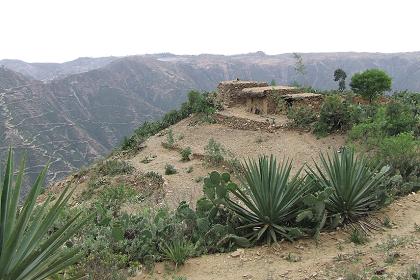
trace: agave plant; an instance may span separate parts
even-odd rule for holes
[[[0,185],[0,280],[21,280],[44,279],[62,270],[77,261],[80,256],[76,248],[63,248],[63,244],[80,229],[86,220],[79,220],[80,213],[67,222],[62,228],[52,231],[52,227],[61,211],[68,201],[72,193],[67,187],[57,200],[51,205],[51,198],[47,198],[41,205],[37,205],[37,198],[40,193],[46,173],[47,167],[40,173],[22,205],[19,205],[19,201],[25,164],[25,160],[21,160],[20,169],[14,181],[13,178],[13,154],[10,148],[8,155],[3,181]]]
[[[291,176],[292,163],[288,160],[284,160],[282,164],[278,164],[274,156],[269,157],[263,156],[259,157],[258,162],[250,160],[244,163],[244,172],[241,178],[241,188],[231,183],[227,187],[236,199],[226,198],[227,206],[239,216],[245,224],[239,228],[250,231],[245,236],[253,242],[265,238],[268,243],[276,242],[279,237],[291,240],[301,234],[299,229],[291,227],[300,209],[302,200],[308,190],[303,178],[299,178],[300,170],[293,176]]]
[[[161,248],[164,258],[173,262],[175,265],[177,267],[184,264],[187,259],[191,256],[194,250],[194,248],[192,244],[182,239],[179,238],[169,243],[163,243],[163,245]]]
[[[352,223],[367,215],[370,212],[378,209],[379,197],[381,191],[379,187],[385,178],[389,168],[385,167],[381,169],[379,165],[371,171],[364,157],[357,157],[353,149],[346,148],[339,152],[335,151],[332,156],[328,155],[320,154],[321,165],[315,164],[315,170],[309,167],[309,175],[313,178],[320,189],[334,189],[326,204],[327,211],[332,215],[339,216],[342,222],[347,222]],[[362,227],[364,224],[369,227],[370,223],[361,223]]]

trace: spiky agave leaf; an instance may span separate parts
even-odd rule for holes
[[[380,169],[379,165],[371,171],[364,157],[357,157],[353,149],[345,148],[340,153],[336,151],[331,155],[320,154],[321,166],[315,162],[315,170],[309,167],[309,174],[315,181],[321,189],[332,188],[334,191],[327,201],[326,207],[329,213],[333,215],[340,215],[343,221],[352,223],[367,215],[370,212],[379,208],[379,187],[388,171],[387,167]]]
[[[13,151],[9,150],[3,181],[0,188],[0,280],[21,280],[44,279],[62,270],[77,261],[80,256],[76,248],[67,250],[62,249],[63,244],[81,228],[87,219],[79,220],[80,213],[67,222],[63,227],[49,235],[49,231],[73,193],[67,187],[52,206],[50,197],[41,205],[37,205],[37,198],[41,191],[47,170],[47,166],[40,173],[21,207],[19,205],[19,199],[25,165],[25,160],[21,161],[19,172],[15,180],[13,180]]]
[[[241,179],[242,187],[231,188],[230,191],[240,202],[227,198],[227,206],[238,215],[241,217],[245,224],[242,228],[251,230],[247,237],[252,241],[257,241],[264,237],[268,243],[276,242],[278,237],[285,238],[291,240],[301,233],[298,229],[291,227],[291,224],[295,219],[299,211],[300,203],[303,197],[307,193],[308,188],[303,179],[299,177],[300,170],[293,176],[290,175],[292,167],[291,161],[285,160],[280,166],[275,158],[272,154],[269,159],[267,156],[260,156],[258,161],[248,160],[244,165],[244,173]]]

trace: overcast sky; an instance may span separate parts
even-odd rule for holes
[[[198,54],[202,53],[225,54],[232,54],[263,51],[269,54],[275,54],[287,52],[315,52],[346,51],[391,52],[420,51],[419,20],[420,0],[400,0],[396,1],[382,0],[259,0],[253,1],[239,0],[104,0],[0,0],[0,58],[12,58],[25,60],[31,62],[60,62],[70,60],[83,56],[119,56],[148,53],[169,52],[177,54]]]

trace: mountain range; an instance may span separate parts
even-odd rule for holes
[[[393,89],[420,91],[420,52],[383,54],[379,53],[313,53],[301,54],[305,68],[306,75],[297,75],[294,68],[295,60],[291,54],[267,55],[261,52],[247,54],[229,56],[219,55],[175,55],[168,53],[122,57],[80,58],[66,63],[29,63],[18,60],[0,60],[0,124],[0,152],[1,156],[11,144],[18,154],[26,153],[28,157],[27,172],[33,177],[46,162],[50,162],[49,180],[56,180],[106,154],[120,143],[124,136],[128,135],[144,121],[156,119],[166,112],[177,107],[184,101],[189,90],[214,90],[219,81],[233,79],[270,81],[275,80],[277,84],[289,84],[296,82],[319,89],[334,89],[338,86],[333,80],[333,71],[341,67],[349,77],[356,72],[371,68],[382,68],[393,78]]]

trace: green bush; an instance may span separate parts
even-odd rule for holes
[[[37,205],[37,199],[41,191],[47,170],[44,168],[20,206],[19,202],[25,165],[24,159],[20,165],[20,170],[14,179],[14,172],[13,153],[10,148],[3,177],[3,183],[0,188],[1,205],[0,212],[0,279],[10,280],[15,279],[24,279],[31,280],[48,278],[52,276],[78,261],[81,256],[77,246],[71,246],[70,238],[78,232],[88,219],[80,219],[80,213],[73,215],[60,227],[54,227],[55,223],[72,195],[72,191],[67,187],[51,206],[51,198],[46,199],[44,203]]]
[[[210,138],[208,143],[206,147],[204,148],[205,152],[205,161],[212,166],[217,166],[223,163],[224,159],[224,155],[226,152],[221,143],[219,143],[212,138]]]
[[[393,169],[397,171],[406,179],[411,175],[419,176],[420,168],[419,170],[420,162],[420,141],[415,139],[412,133],[401,133],[401,134],[384,138],[379,147],[379,152],[377,156],[378,160],[382,160],[386,163],[390,165]]]
[[[169,175],[176,174],[177,172],[177,171],[174,166],[170,164],[166,164],[165,167],[165,175]]]
[[[328,95],[325,99],[321,107],[319,119],[315,126],[315,133],[322,136],[336,131],[343,131],[349,129],[351,126],[351,113],[348,104],[344,101],[343,101],[339,95]]]
[[[193,113],[203,114],[208,117],[212,115],[217,109],[221,109],[221,105],[216,102],[214,95],[207,93],[202,93],[195,91],[190,91],[188,94],[188,101],[182,104],[180,110],[173,110],[167,113],[160,121],[150,122],[146,122],[141,126],[135,130],[134,134],[129,138],[124,138],[122,144],[121,150],[131,150],[136,148],[148,138],[152,136],[187,117]]]
[[[317,118],[316,113],[312,109],[308,107],[304,107],[300,106],[301,107],[292,107],[288,110],[287,117],[292,120],[293,127],[294,126],[300,128],[306,128],[318,119]]]
[[[345,148],[340,152],[336,151],[330,156],[320,155],[321,165],[315,164],[315,170],[309,167],[309,174],[319,190],[332,189],[333,191],[326,204],[326,208],[330,215],[334,215],[340,222],[351,223],[356,222],[361,218],[380,207],[379,202],[379,197],[381,192],[380,187],[383,182],[386,178],[388,168],[379,169],[379,165],[371,171],[367,162],[364,157],[357,158],[353,149]]]
[[[112,185],[104,188],[103,191],[98,194],[97,200],[94,204],[99,205],[106,211],[111,210],[114,214],[121,209],[122,204],[129,200],[129,199],[135,197],[136,193],[131,187],[124,185]]]
[[[192,153],[192,151],[190,147],[189,147],[182,149],[180,153],[181,155],[181,160],[184,161],[188,161],[190,160],[190,156]]]
[[[286,161],[279,165],[273,155],[270,158],[263,156],[257,161],[250,160],[244,164],[244,173],[241,179],[242,186],[240,188],[232,182],[226,187],[235,199],[226,198],[227,207],[239,216],[243,224],[239,229],[243,229],[247,231],[245,236],[254,242],[264,238],[267,243],[276,242],[279,237],[291,240],[303,234],[300,230],[293,225],[301,206],[303,196],[307,194],[309,188],[299,176],[300,172],[298,172],[293,176],[290,175],[292,166],[290,161]]]
[[[386,121],[387,121],[385,129],[388,135],[394,136],[404,132],[413,132],[415,129],[417,121],[413,113],[408,106],[400,102],[390,102],[386,107]]]
[[[130,174],[134,171],[134,167],[129,163],[125,161],[115,160],[107,160],[100,165],[98,169],[100,174],[104,175],[102,176],[108,176],[106,175],[112,176],[119,175]]]
[[[172,129],[169,129],[167,134],[166,141],[167,142],[162,142],[162,146],[167,149],[172,149],[174,147],[175,141]]]

